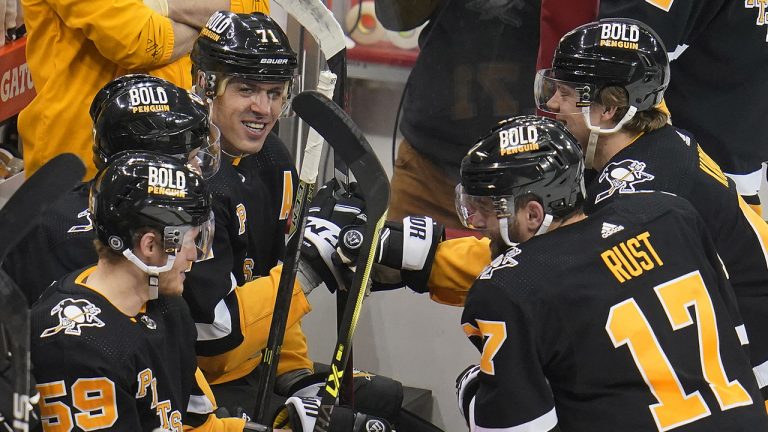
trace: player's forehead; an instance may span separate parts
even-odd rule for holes
[[[232,77],[229,82],[230,85],[241,85],[264,90],[283,89],[287,82],[285,81],[264,81],[252,79],[241,77]]]

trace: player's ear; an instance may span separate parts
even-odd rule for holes
[[[601,123],[604,122],[610,121],[615,124],[621,119],[616,117],[618,107],[613,106],[609,106],[597,105],[600,109],[600,117]]]
[[[146,263],[151,265],[164,255],[161,245],[159,241],[158,234],[154,231],[150,230],[141,234],[138,238],[133,252]]]
[[[543,207],[537,200],[531,199],[523,206],[524,215],[524,219],[522,222],[526,230],[533,235],[537,232],[544,220],[545,214]]]

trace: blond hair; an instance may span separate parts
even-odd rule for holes
[[[645,110],[636,112],[632,119],[631,119],[622,126],[622,129],[634,134],[645,133],[662,128],[669,120],[669,115],[657,106]],[[629,99],[626,91],[623,87],[617,86],[608,86],[600,90],[596,102],[608,107],[616,107],[617,111],[614,115],[614,119],[618,120],[624,117],[629,108]]]

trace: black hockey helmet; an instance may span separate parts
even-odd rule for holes
[[[177,158],[154,152],[125,151],[111,160],[107,166],[99,171],[91,187],[89,207],[94,220],[98,239],[105,245],[134,261],[130,256],[137,230],[144,228],[152,228],[162,234],[163,244],[166,253],[175,254],[181,247],[187,232],[196,227],[201,227],[195,239],[200,259],[209,253],[213,231],[212,198],[202,177]]]
[[[548,113],[547,103],[562,83],[576,90],[579,99],[578,106],[589,106],[596,98],[601,89],[607,86],[619,86],[626,90],[630,106],[641,112],[659,104],[670,81],[670,71],[668,55],[662,40],[650,27],[640,21],[624,18],[608,18],[580,26],[563,36],[555,50],[552,68],[538,71],[535,86],[535,96],[539,109]]]
[[[225,83],[225,77],[234,76],[252,80],[273,82],[294,81],[297,64],[297,55],[291,48],[288,38],[278,24],[270,17],[262,13],[238,14],[228,11],[218,11],[212,15],[196,40],[191,53],[195,85],[210,99],[224,90],[218,86]]]
[[[457,187],[456,205],[458,214],[464,225],[470,228],[477,228],[472,219],[473,214],[480,210],[493,211],[499,219],[514,215],[514,199],[529,194],[537,196],[541,201],[546,213],[556,217],[563,217],[572,212],[583,200],[585,196],[583,181],[583,157],[581,148],[576,139],[563,124],[552,119],[534,116],[519,116],[502,121],[487,135],[479,140],[463,159],[460,168],[461,183]]]
[[[146,150],[189,159],[205,178],[209,177],[217,171],[220,163],[220,147],[218,129],[210,126],[207,107],[198,96],[157,77],[141,74],[133,74],[120,77],[108,83],[96,95],[89,110],[94,129],[94,161],[98,169],[103,168],[109,159],[126,150]]]

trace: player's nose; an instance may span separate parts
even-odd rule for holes
[[[557,94],[557,93],[553,94],[546,103],[547,108],[552,111],[555,112],[559,112],[559,108],[560,104]]]

